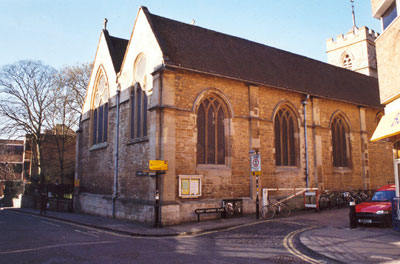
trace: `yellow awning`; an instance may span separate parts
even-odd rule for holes
[[[383,116],[380,121],[372,136],[371,141],[375,142],[376,141],[400,134],[400,111],[397,111],[390,113]]]

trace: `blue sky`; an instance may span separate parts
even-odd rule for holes
[[[104,18],[109,18],[108,29],[111,35],[127,39],[129,38],[139,6],[147,6],[151,13],[188,23],[195,19],[196,25],[261,43],[326,62],[325,44],[327,39],[348,31],[352,26],[352,21],[350,0],[161,0],[0,0],[0,66],[24,59],[40,60],[57,68],[66,65],[72,65],[79,62],[89,62],[93,61]],[[380,22],[371,16],[370,0],[355,0],[357,26],[367,26],[379,32],[381,31]]]

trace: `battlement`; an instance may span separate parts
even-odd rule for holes
[[[343,34],[339,34],[336,39],[331,38],[327,39],[327,47],[331,46],[342,45],[340,44],[346,41],[348,44],[349,42],[365,40],[375,41],[375,40],[379,35],[379,33],[365,26],[364,26],[360,28],[355,28],[354,33],[352,28],[351,30],[344,35]]]

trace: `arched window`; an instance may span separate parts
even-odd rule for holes
[[[225,164],[225,155],[226,157],[225,148],[225,127],[224,120],[227,116],[226,108],[224,107],[223,102],[214,96],[211,96],[202,100],[198,108],[197,115],[197,129],[198,133],[197,142],[197,164]]]
[[[108,121],[108,102],[109,94],[107,81],[105,75],[101,74],[97,81],[94,99],[93,106],[93,111],[92,134],[92,141],[93,145],[105,142],[107,141]]]
[[[350,55],[348,53],[344,53],[342,57],[342,67],[348,69],[352,70],[352,59]]]
[[[136,84],[131,92],[130,99],[130,106],[131,110],[130,117],[130,138],[135,139],[145,137],[147,136],[147,97],[146,92],[142,90],[140,85]]]
[[[297,164],[296,142],[295,137],[295,133],[297,132],[296,119],[294,113],[285,107],[280,109],[275,116],[274,121],[275,147],[275,158],[277,166],[296,166]]]
[[[336,116],[332,121],[331,127],[332,141],[333,165],[335,167],[349,167],[349,159],[350,161],[348,136],[349,131],[348,126],[344,119],[340,116]]]
[[[400,141],[396,141],[398,142],[395,142],[393,146],[394,156],[395,159],[400,159]]]

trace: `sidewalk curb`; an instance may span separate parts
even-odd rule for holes
[[[322,260],[325,261],[321,263],[325,263],[329,261],[328,263],[336,263],[341,264],[346,263],[338,260],[320,253],[312,249],[305,244],[300,240],[301,236],[307,232],[310,232],[314,230],[323,228],[325,226],[319,226],[313,229],[304,231],[295,235],[294,238],[297,244],[296,249],[303,253],[308,253],[305,255],[310,256],[308,255],[313,255],[312,259],[313,258],[318,260]]]
[[[63,222],[70,223],[82,226],[98,229],[111,232],[134,237],[179,237],[199,235],[210,232],[221,231],[228,230],[229,229],[247,225],[252,224],[262,223],[264,221],[256,220],[251,222],[236,224],[225,226],[195,231],[185,232],[173,232],[165,234],[152,234],[133,232],[127,231],[106,227],[99,225],[90,224],[54,216],[42,215],[38,213],[33,212],[29,212],[22,210],[14,209],[13,211],[20,213],[33,215],[45,218],[49,218]]]

